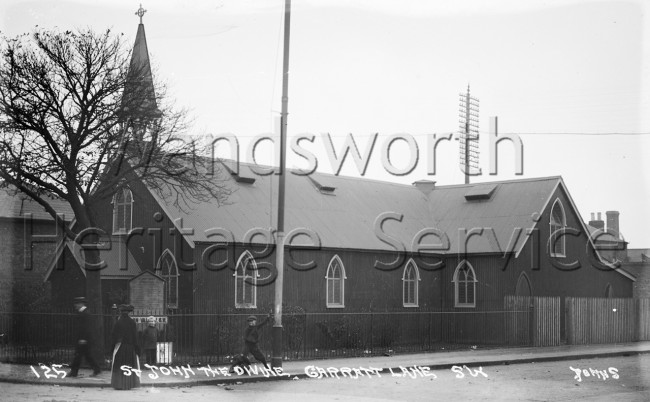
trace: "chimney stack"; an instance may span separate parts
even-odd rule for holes
[[[591,220],[588,224],[593,227],[599,229],[604,230],[605,228],[605,223],[602,221],[600,212],[598,212],[598,216],[597,219],[594,219],[594,213],[591,213]]]
[[[607,223],[607,232],[609,233],[618,239],[619,237],[619,212],[617,211],[606,211]]]
[[[427,196],[434,190],[436,181],[426,180],[419,180],[417,181],[412,183],[415,187],[419,189],[423,194]]]

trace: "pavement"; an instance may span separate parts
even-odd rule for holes
[[[650,341],[630,343],[593,345],[568,345],[548,347],[473,349],[414,354],[317,360],[284,361],[281,371],[264,371],[261,365],[255,365],[247,371],[240,369],[237,373],[229,374],[227,366],[174,366],[143,368],[140,377],[142,387],[186,387],[200,385],[223,385],[250,382],[325,377],[338,378],[392,375],[397,376],[426,376],[429,370],[449,369],[455,366],[466,366],[474,370],[480,370],[480,367],[488,366],[620,356],[628,356],[650,352]],[[110,371],[105,371],[93,377],[90,369],[80,369],[78,377],[67,377],[68,367],[0,363],[0,382],[81,387],[110,387]]]

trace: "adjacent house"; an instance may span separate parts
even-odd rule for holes
[[[602,213],[592,213],[588,225],[600,254],[604,259],[610,262],[618,262],[623,270],[633,275],[636,279],[633,286],[633,294],[634,298],[650,298],[650,250],[642,248],[628,249],[627,244],[620,230],[619,223],[619,211],[606,211],[606,223],[602,218]],[[613,289],[609,289],[604,297],[622,297]]]
[[[9,312],[33,312],[49,305],[50,287],[42,282],[52,254],[62,237],[62,231],[57,227],[53,218],[43,207],[11,186],[5,185],[0,188],[0,311]],[[67,203],[53,198],[50,203],[67,220],[71,220],[73,215]]]

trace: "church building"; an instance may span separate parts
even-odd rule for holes
[[[399,324],[416,332],[424,326],[418,313],[447,312],[460,314],[442,315],[435,327],[455,328],[454,337],[469,341],[494,334],[494,343],[499,342],[504,320],[492,318],[477,324],[474,312],[503,311],[508,296],[553,297],[631,297],[635,277],[614,264],[600,258],[593,239],[561,176],[441,186],[427,179],[408,185],[320,173],[305,175],[287,169],[286,173],[284,304],[308,314],[345,314],[376,313],[403,315]],[[187,326],[196,340],[215,330],[203,322],[202,314],[267,314],[274,301],[275,258],[274,229],[276,225],[278,175],[258,175],[251,164],[217,160],[215,180],[222,180],[231,192],[227,203],[195,202],[182,209],[173,202],[177,194],[159,192],[138,181],[119,188],[99,211],[98,222],[111,237],[113,249],[102,253],[108,265],[102,274],[106,302],[111,303],[135,297],[129,283],[144,272],[152,275],[151,284],[161,287],[161,295],[151,307],[169,314],[189,313],[198,317]],[[73,244],[61,243],[47,279],[60,284],[59,291],[69,295],[83,281]],[[150,70],[144,75],[151,77],[144,25],[139,23],[131,65]],[[142,106],[145,111],[157,110],[155,103]],[[138,90],[155,91],[151,82]],[[147,113],[146,119],[155,119],[155,113]]]

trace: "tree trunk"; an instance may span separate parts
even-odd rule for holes
[[[106,350],[103,315],[104,313],[102,298],[101,271],[86,269],[86,296],[91,313],[93,315],[92,336],[93,341],[91,348],[91,353],[95,360],[100,366],[104,365]],[[87,262],[100,262],[99,252],[94,250],[86,250],[84,253]]]
[[[81,268],[85,272],[86,290],[86,298],[88,303],[88,307],[92,318],[91,347],[91,353],[96,362],[101,366],[104,366],[106,350],[103,313],[104,314],[102,298],[101,267],[100,265],[101,259],[100,252],[98,248],[100,241],[99,233],[94,227],[86,216],[81,214],[75,214],[80,227],[85,228],[79,231],[76,241],[81,245],[84,264]]]

